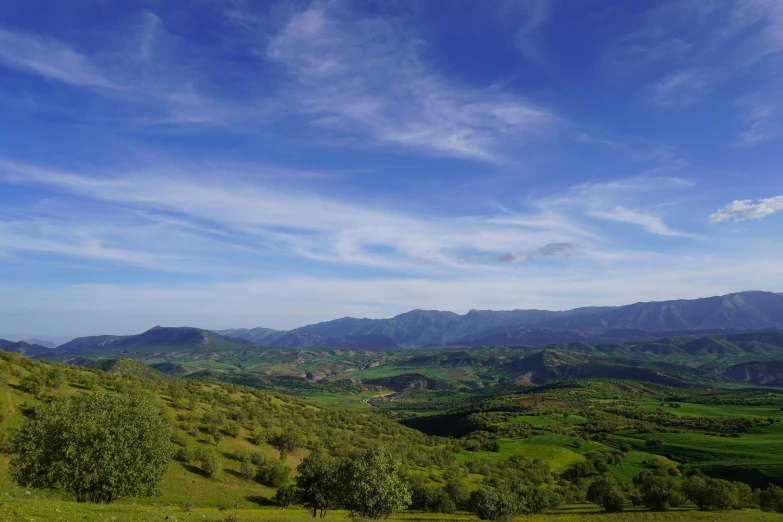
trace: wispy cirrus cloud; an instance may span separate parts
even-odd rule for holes
[[[735,200],[709,216],[710,223],[719,223],[727,221],[738,222],[761,219],[779,211],[783,211],[783,196],[776,196],[759,200],[754,203],[751,199],[743,200]]]
[[[34,75],[47,80],[89,90],[102,97],[145,109],[136,111],[139,115],[123,122],[137,124],[222,124],[253,112],[245,107],[241,112],[231,105],[204,95],[197,87],[199,80],[191,71],[181,71],[176,61],[164,60],[155,53],[165,31],[159,18],[151,13],[146,13],[142,24],[135,28],[128,45],[126,38],[117,38],[116,48],[101,54],[86,55],[65,42],[25,32],[0,29],[0,65]]]
[[[420,42],[384,19],[353,18],[348,14],[316,5],[290,18],[268,47],[267,58],[285,66],[294,78],[293,97],[302,112],[311,116],[315,125],[371,139],[381,145],[394,146],[436,155],[467,158],[490,162],[502,161],[507,148],[550,133],[563,123],[563,119],[541,105],[492,91],[463,88],[445,82],[426,68],[419,55]]]
[[[648,87],[651,101],[657,105],[664,107],[673,108],[683,107],[700,102],[704,90],[709,84],[709,78],[705,77],[704,72],[693,70],[686,70],[673,73]]]
[[[551,241],[585,241],[595,237],[594,233],[565,214],[549,211],[492,215],[431,216],[403,213],[372,204],[361,205],[298,190],[283,189],[250,181],[263,167],[241,173],[209,169],[194,173],[193,168],[175,167],[133,172],[119,172],[101,178],[2,160],[0,164],[0,178],[9,183],[46,187],[61,193],[107,204],[141,216],[145,222],[157,222],[173,234],[176,230],[198,237],[206,251],[215,240],[235,246],[246,245],[283,250],[292,256],[317,261],[368,266],[382,269],[430,272],[445,268],[456,270],[476,269],[494,270],[492,263],[481,262],[481,255],[514,252],[515,260],[519,260],[518,248],[530,250]],[[80,253],[87,257],[96,257],[124,243],[123,236],[95,233],[92,244],[101,246],[101,250],[85,249]],[[151,256],[157,252],[188,258],[194,252],[167,237],[165,241],[154,242],[159,250],[144,253]],[[73,255],[80,255],[78,237],[65,242]],[[465,262],[465,253],[474,255],[479,261]],[[40,236],[31,225],[31,237]]]
[[[660,216],[659,216],[619,206],[612,209],[606,210],[588,210],[587,214],[592,217],[599,219],[621,223],[625,223],[640,226],[649,232],[656,235],[672,237],[678,237],[696,239],[700,239],[703,237],[698,235],[673,229],[665,224]]]
[[[540,65],[544,65],[544,58],[546,42],[545,29],[552,16],[556,6],[556,0],[530,0],[522,2],[511,0],[504,0],[497,3],[497,14],[501,26],[509,27],[513,33],[513,40],[514,44],[521,54],[531,61]]]
[[[735,2],[711,2],[695,0],[661,2],[646,13],[641,26],[631,29],[608,55],[617,68],[624,71],[631,69],[656,71],[658,76],[641,89],[649,102],[661,107],[672,109],[688,107],[701,103],[715,91],[754,72],[764,74],[764,66],[775,59],[777,65],[770,70],[779,70],[783,53],[783,3],[773,0],[739,0]],[[764,141],[772,135],[763,129],[774,117],[768,110],[769,103],[756,104],[756,108],[743,111],[740,118],[748,124],[748,130],[741,131],[741,144],[750,145]],[[740,98],[756,96],[759,83],[758,78],[741,86]]]
[[[663,218],[650,210],[651,196],[665,194],[693,186],[691,182],[681,178],[657,176],[639,176],[607,182],[593,182],[576,185],[564,192],[541,200],[537,203],[541,208],[568,209],[581,212],[585,216],[599,220],[630,224],[640,226],[652,234],[662,236],[701,239],[700,235],[677,230],[665,224]],[[676,164],[670,168],[680,169],[681,165]]]
[[[72,49],[64,43],[30,34],[0,29],[0,62],[7,66],[44,77],[53,80],[73,85],[92,88],[115,90],[125,90],[125,86],[111,79],[99,68],[95,66],[85,57]]]

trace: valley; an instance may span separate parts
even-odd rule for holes
[[[157,515],[222,520],[232,514],[242,520],[295,520],[304,513],[281,502],[279,492],[295,483],[298,466],[313,452],[324,452],[341,460],[380,443],[401,460],[401,475],[414,493],[411,508],[396,517],[425,520],[442,512],[452,520],[470,519],[468,501],[455,498],[436,506],[434,498],[458,483],[466,496],[527,473],[529,485],[554,496],[547,520],[569,520],[570,514],[597,512],[587,495],[590,483],[610,479],[626,499],[628,520],[647,520],[648,513],[636,500],[639,476],[664,472],[683,484],[694,474],[741,482],[754,489],[783,484],[783,375],[783,331],[771,329],[712,334],[686,332],[648,339],[637,330],[623,332],[626,338],[600,342],[580,340],[536,346],[495,344],[414,348],[395,344],[392,348],[335,346],[296,348],[258,345],[256,341],[192,327],[156,327],[139,335],[81,337],[54,348],[25,342],[2,341],[0,356],[0,451],[0,484],[10,492],[0,507],[0,513],[25,513],[49,508],[100,519],[93,507],[74,508],[61,493],[41,491],[30,492],[13,484],[8,472],[15,430],[34,415],[35,407],[65,396],[86,396],[102,392],[143,395],[160,409],[172,429],[173,456],[158,497],[122,500],[106,510],[131,521]],[[701,514],[687,505],[656,520],[697,520]],[[328,339],[364,339],[337,331]],[[729,520],[743,520],[744,512],[737,511]],[[189,512],[177,507],[191,503]]]

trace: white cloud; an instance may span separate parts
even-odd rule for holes
[[[750,220],[760,219],[779,211],[783,211],[783,196],[769,197],[771,198],[762,199],[755,203],[751,199],[743,200],[735,200],[716,212],[709,216],[709,221],[713,223],[718,223],[726,221],[740,222]]]
[[[480,91],[449,85],[428,70],[419,57],[421,43],[389,22],[379,19],[340,18],[339,14],[321,7],[313,7],[292,17],[270,44],[267,53],[270,59],[286,66],[295,78],[294,99],[303,112],[312,116],[316,125],[360,136],[368,136],[377,143],[407,148],[431,154],[468,158],[491,162],[501,161],[506,147],[519,144],[553,131],[563,121],[547,109],[530,102],[490,91]]]

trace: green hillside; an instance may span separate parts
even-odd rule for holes
[[[229,372],[201,371],[178,377],[160,372],[138,361],[122,358],[93,361],[87,368],[52,362],[35,362],[17,353],[0,353],[0,449],[7,451],[9,438],[36,406],[59,396],[109,391],[142,394],[159,407],[173,430],[171,440],[176,450],[158,497],[123,500],[101,511],[132,521],[175,516],[182,520],[197,519],[180,507],[192,501],[199,519],[224,520],[218,509],[227,506],[246,521],[272,516],[287,520],[302,516],[298,508],[280,511],[274,497],[279,486],[292,482],[297,464],[316,447],[341,459],[381,442],[402,460],[404,478],[415,488],[442,488],[447,480],[459,479],[469,492],[507,478],[511,472],[540,477],[540,486],[565,495],[575,486],[564,480],[572,467],[581,463],[596,477],[605,472],[632,489],[631,479],[641,472],[662,466],[685,470],[698,468],[714,476],[740,478],[755,486],[783,482],[783,453],[769,450],[780,440],[783,423],[783,397],[772,392],[693,388],[632,380],[596,379],[557,382],[530,388],[502,384],[476,389],[413,372],[378,378],[373,384],[339,380],[316,383],[301,378],[248,375],[248,379],[268,379],[269,392],[221,380],[238,376]],[[0,486],[8,493],[0,505],[0,513],[11,521],[31,513],[78,513],[80,518],[101,520],[95,506],[76,507],[65,497],[53,492],[24,490],[12,484],[7,471],[10,455],[0,455]],[[582,356],[545,353],[537,360],[557,360],[553,367],[578,364]],[[255,478],[242,478],[243,463],[252,462]],[[586,514],[596,509],[581,503],[575,509]],[[208,458],[218,463],[216,471],[205,468]],[[556,510],[553,522],[569,511]],[[473,515],[459,514],[456,519],[469,519]],[[647,440],[661,441],[652,448]]]

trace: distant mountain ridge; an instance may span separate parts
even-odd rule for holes
[[[36,344],[32,344],[25,341],[20,341],[16,342],[0,339],[0,350],[11,352],[17,352],[29,357],[33,357],[50,354],[55,351],[51,348]]]
[[[498,311],[472,310],[464,315],[446,311],[415,310],[387,319],[361,319],[348,317],[305,326],[287,332],[261,328],[247,329],[217,330],[218,334],[241,338],[267,346],[298,348],[314,347],[315,343],[374,335],[374,343],[385,338],[399,346],[413,347],[457,345],[465,346],[489,344],[537,346],[578,341],[595,342],[605,340],[649,340],[668,335],[700,335],[783,329],[783,294],[758,291],[750,291],[700,299],[639,303],[616,307],[588,307],[565,311],[527,310]]]
[[[233,338],[220,335],[208,330],[190,327],[163,327],[157,326],[140,334],[124,336],[103,335],[77,338],[50,351],[60,356],[71,354],[83,356],[95,355],[102,356],[112,353],[135,353],[174,352],[180,351],[209,353],[214,351],[237,350],[242,350],[255,344],[245,339]]]

